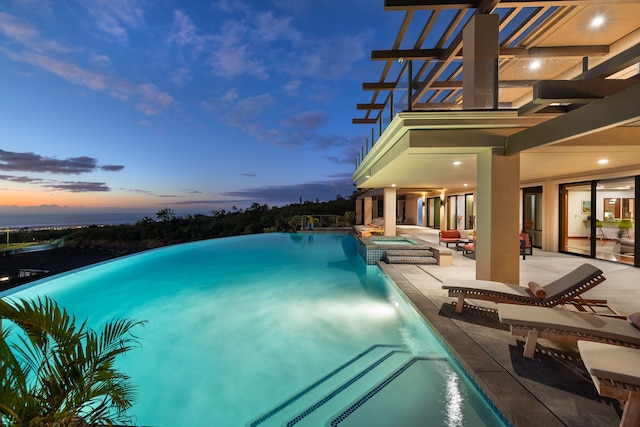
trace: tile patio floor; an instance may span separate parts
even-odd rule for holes
[[[584,367],[576,347],[540,340],[533,360],[522,357],[524,340],[511,336],[508,328],[499,322],[496,314],[484,311],[465,310],[460,314],[455,313],[454,299],[447,296],[447,292],[441,289],[441,283],[446,277],[475,278],[475,261],[455,253],[452,267],[380,264],[385,272],[403,291],[436,331],[462,365],[513,426],[618,426],[622,409],[617,401],[600,397]],[[545,284],[586,262],[595,265],[603,271],[606,281],[586,293],[586,297],[607,299],[612,307],[623,315],[640,311],[640,269],[610,262],[542,251],[534,248],[534,255],[520,261],[520,283],[525,284],[532,280]],[[434,245],[438,245],[438,230],[413,226],[398,226],[397,234],[419,239]],[[495,303],[474,301],[478,305],[495,308]]]

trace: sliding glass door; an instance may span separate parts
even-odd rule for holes
[[[523,188],[523,210],[522,227],[524,232],[529,234],[531,238],[533,247],[541,248],[542,242],[542,186]]]
[[[583,256],[638,266],[640,262],[636,262],[638,250],[636,249],[635,204],[638,177],[616,179],[567,184],[561,186],[560,239],[560,251]]]

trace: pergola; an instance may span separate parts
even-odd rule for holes
[[[385,0],[384,7],[392,13],[404,13],[404,19],[389,49],[372,51],[371,60],[384,63],[378,82],[364,82],[362,88],[371,95],[371,101],[356,105],[363,115],[352,120],[354,124],[371,125],[371,137],[362,149],[353,178],[360,191],[379,191],[394,187],[394,195],[432,191],[446,193],[470,187],[480,193],[483,186],[491,193],[508,193],[513,190],[496,186],[495,178],[483,185],[477,159],[488,150],[512,163],[503,179],[517,181],[518,185],[535,184],[559,178],[583,177],[595,171],[602,175],[628,172],[640,166],[640,2],[627,0],[476,1]],[[512,204],[512,197],[507,195],[505,200],[492,199],[486,203],[485,215],[495,215],[500,203]],[[609,161],[607,166],[595,166],[605,153]],[[465,167],[451,168],[453,160],[462,161]],[[500,254],[490,247],[486,251],[493,256]],[[549,243],[555,230],[549,226]],[[486,278],[496,278],[490,271]]]

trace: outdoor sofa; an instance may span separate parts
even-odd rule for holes
[[[475,230],[441,230],[439,233],[439,245],[445,243],[448,248],[451,243],[455,245],[458,241],[462,239],[467,240],[473,239],[475,235]]]
[[[358,225],[354,226],[354,230],[358,236],[364,237],[368,237],[372,234],[384,234],[384,218],[380,217],[373,219],[370,224],[364,225]]]

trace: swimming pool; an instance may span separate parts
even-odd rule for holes
[[[383,425],[423,426],[427,419],[430,425],[504,425],[433,335],[376,266],[367,266],[357,254],[356,242],[351,236],[336,234],[278,234],[274,233],[203,241],[154,250],[40,281],[11,295],[30,298],[46,294],[96,328],[116,316],[149,321],[144,329],[138,330],[143,346],[120,359],[120,367],[139,386],[138,400],[130,412],[143,426],[255,426],[294,425],[368,426]]]

